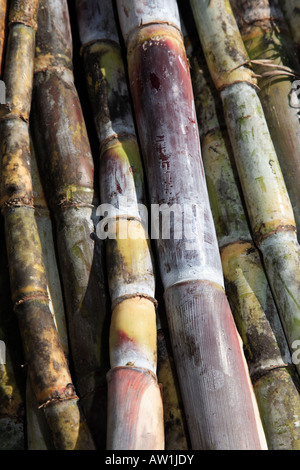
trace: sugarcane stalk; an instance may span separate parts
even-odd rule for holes
[[[28,124],[31,103],[36,23],[38,1],[23,2],[13,0],[10,7],[9,18],[10,26],[8,36],[4,76],[6,87],[6,104],[0,107],[1,171],[1,187],[0,202],[5,221],[5,231],[13,306],[17,315],[23,344],[24,354],[28,372],[38,405],[43,407],[56,449],[71,449],[89,445],[90,437],[84,423],[80,424],[80,415],[78,407],[78,400],[49,306],[46,274],[39,235],[34,212],[32,182],[30,164],[30,144]]]
[[[37,163],[36,152],[31,138],[30,140],[31,162],[31,172],[33,188],[34,198],[35,215],[39,233],[47,275],[48,285],[47,289],[50,301],[50,307],[64,353],[67,358],[69,357],[69,349],[67,328],[62,289],[59,270],[57,263],[57,258],[53,233],[53,224],[41,180]]]
[[[74,81],[72,58],[72,38],[68,5],[66,1],[44,0],[40,2],[39,17],[39,28],[37,32],[33,95],[33,112],[31,121],[42,183],[49,207],[55,219],[57,248],[65,301],[70,345],[70,355],[75,375],[75,381],[82,406],[98,448],[104,447],[106,436],[106,380],[105,375],[108,369],[106,321],[107,306],[106,283],[103,264],[104,259],[103,244],[96,236],[95,232],[98,218],[96,212],[98,201],[94,185],[94,164],[80,100]]]
[[[98,232],[100,238],[106,239],[108,281],[112,305],[112,314],[110,328],[110,361],[111,369],[108,374],[108,426],[107,449],[164,449],[164,426],[161,394],[156,375],[157,359],[155,280],[148,237],[139,212],[139,204],[145,204],[143,171],[132,114],[123,62],[114,15],[112,2],[82,0],[76,2],[79,27],[84,60],[87,85],[100,147],[100,172],[99,176],[100,200],[108,214],[102,223],[107,223],[107,232]]]
[[[300,0],[280,0],[280,4],[285,16],[287,22],[289,26],[291,34],[299,50],[300,46]]]
[[[225,281],[225,286],[234,317],[243,342],[246,357],[268,444],[269,450],[299,450],[300,438],[298,423],[300,412],[300,382],[295,370],[276,307],[258,251],[252,239],[227,131],[223,115],[222,104],[211,80],[199,42],[194,35],[194,28],[191,24],[185,37],[187,54],[189,58],[199,126],[202,154],[209,195],[218,238]]]
[[[256,80],[251,69],[244,65],[249,59],[229,3],[215,0],[209,8],[204,2],[191,1],[198,32],[207,63],[214,83],[221,96],[225,118],[250,222],[253,239],[262,256],[269,283],[278,309],[293,358],[297,351],[300,334],[300,253],[296,235],[296,225],[291,204],[277,157],[256,88]],[[298,359],[295,363],[298,373],[300,369]]]
[[[127,50],[129,80],[148,183],[150,202],[166,209],[177,207],[181,220],[170,222],[172,236],[156,236],[156,249],[164,291],[164,297],[172,346],[192,447],[196,449],[259,449],[267,447],[241,344],[224,290],[223,276],[216,235],[209,203],[202,162],[191,79],[180,27],[177,2],[157,2],[125,1],[117,1],[120,24]],[[194,232],[178,234],[183,214]],[[154,213],[151,218],[154,228],[158,223]]]
[[[5,244],[3,220],[1,217],[0,234],[1,243],[0,256],[1,273],[0,278],[0,294],[1,298],[0,317],[0,420],[0,450],[23,450],[26,448],[25,443],[25,390],[26,374],[23,367],[23,358],[20,334],[14,313],[10,295],[10,289],[7,265],[6,248]]]
[[[17,354],[10,351],[19,346],[17,342],[19,339],[18,330],[14,329],[15,336],[10,332],[11,340],[14,336],[14,343],[10,345],[6,338],[2,340],[5,345],[5,363],[0,362],[0,450],[26,450],[25,439],[25,397],[24,388],[25,380],[22,376],[21,363],[19,362],[15,363],[16,358],[19,359]],[[0,333],[2,339],[3,331],[1,327]]]
[[[31,162],[31,173],[34,197],[35,216],[39,234],[48,282],[47,289],[50,301],[49,305],[59,337],[62,348],[67,359],[69,356],[68,339],[65,314],[64,305],[59,272],[57,264],[56,253],[54,245],[52,221],[40,178],[36,159],[36,155],[32,141],[30,138]],[[26,422],[27,446],[29,450],[49,450],[53,449],[53,444],[43,411],[39,409],[34,396],[31,385],[28,379],[26,386]]]
[[[294,81],[300,77],[300,66],[295,47],[282,13],[278,0],[265,1],[249,0],[241,2],[231,0],[231,5],[249,57],[252,62],[253,69],[257,76],[257,83],[259,87],[258,95],[262,105],[264,113],[290,198],[293,210],[298,234],[300,225],[300,192],[299,188],[300,168],[300,161],[298,153],[300,142],[299,106],[298,101],[293,105]]]

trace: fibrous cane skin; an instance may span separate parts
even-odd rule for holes
[[[254,70],[257,75],[258,93],[274,146],[292,205],[298,234],[300,226],[300,191],[299,187],[300,171],[300,161],[298,151],[300,143],[299,105],[296,93],[295,80],[300,78],[300,66],[295,47],[282,13],[278,0],[248,1],[239,2],[231,0],[231,5],[245,45]]]
[[[297,353],[298,343],[300,335],[300,248],[297,240],[295,219],[287,190],[260,101],[257,94],[256,80],[253,76],[253,71],[245,64],[249,59],[230,6],[229,2],[214,1],[209,8],[203,3],[196,0],[190,0],[199,36],[212,78],[222,100],[225,119],[246,206],[254,242],[260,251],[269,282],[284,329],[292,356]],[[299,360],[294,363],[299,373]]]
[[[191,67],[191,73],[199,126],[202,154],[209,195],[218,238],[225,281],[226,291],[236,323],[242,339],[248,366],[268,444],[269,450],[295,450],[299,448],[300,438],[298,423],[300,410],[299,382],[268,281],[257,249],[252,239],[241,193],[229,139],[222,112],[222,104],[209,75],[192,20],[192,16],[190,11],[188,28],[189,36],[185,35],[185,44]]]
[[[0,450],[22,450],[26,449],[25,428],[26,428],[25,407],[25,391],[26,375],[22,365],[24,360],[23,355],[20,334],[16,317],[13,311],[13,306],[11,301],[9,279],[7,264],[6,248],[3,219],[2,218],[0,228],[0,237],[1,241],[0,258],[0,264],[1,268],[0,277],[0,293],[1,297],[0,316]]]
[[[222,270],[215,230],[209,205],[202,162],[192,87],[187,59],[180,29],[176,2],[145,2],[119,0],[117,4],[121,28],[127,48],[128,71],[136,118],[150,192],[150,203],[165,209],[165,215],[171,207],[180,222],[171,224],[173,235],[155,239],[161,275],[165,291],[164,296],[172,345],[191,442],[193,449],[261,449],[267,447],[241,344],[224,290]],[[180,237],[179,232],[184,214],[187,233]]]
[[[155,283],[151,251],[143,214],[139,212],[139,205],[145,205],[143,170],[133,120],[120,44],[114,18],[112,2],[103,3],[98,1],[84,0],[77,2],[78,20],[83,51],[87,86],[93,111],[96,128],[100,144],[100,170],[99,179],[101,207],[99,215],[106,215],[99,225],[97,235],[106,241],[106,252],[109,288],[112,304],[112,312],[109,344],[111,369],[107,375],[108,387],[108,413],[107,448],[131,450],[136,449],[164,449],[164,429],[161,391],[156,376],[157,355]]]
[[[89,433],[85,431],[85,425],[81,426],[77,398],[66,359],[60,343],[49,305],[46,274],[40,240],[34,212],[32,183],[30,163],[30,144],[28,123],[31,101],[35,40],[36,20],[38,1],[12,1],[9,14],[10,25],[7,46],[4,76],[6,87],[6,105],[1,105],[0,114],[1,161],[1,187],[0,202],[5,221],[5,230],[13,305],[17,315],[23,343],[24,354],[31,383],[38,405],[43,407],[56,449],[62,449],[80,447],[82,442],[90,439]],[[69,427],[72,419],[73,426]]]
[[[45,266],[47,277],[47,290],[50,300],[49,305],[59,337],[62,348],[67,359],[69,358],[68,338],[67,333],[65,312],[62,291],[61,281],[57,263],[56,251],[54,246],[53,227],[49,209],[45,197],[37,165],[35,150],[31,138],[31,170],[34,198],[35,217],[37,224]],[[39,409],[34,396],[31,385],[29,380],[27,380],[26,387],[26,428],[27,446],[28,450],[53,450],[53,445],[43,409]]]
[[[66,357],[69,358],[69,349],[67,329],[66,319],[62,289],[60,275],[58,267],[53,230],[53,224],[49,208],[46,199],[38,168],[35,149],[31,137],[30,141],[31,159],[31,170],[34,198],[35,215],[39,232],[47,276],[48,284],[47,288],[50,300],[50,306],[63,350]]]
[[[55,219],[57,248],[67,315],[70,344],[70,356],[74,369],[74,378],[82,406],[98,448],[102,448],[106,434],[106,373],[109,368],[106,340],[107,335],[105,331],[107,307],[106,284],[103,269],[104,256],[102,243],[96,236],[98,197],[94,187],[94,164],[82,109],[77,90],[74,83],[72,60],[72,39],[67,1],[41,0],[38,17],[39,27],[37,31],[32,113],[31,122],[41,177],[49,207]]]

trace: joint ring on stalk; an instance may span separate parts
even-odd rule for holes
[[[112,310],[120,303],[125,300],[136,298],[141,297],[139,298],[144,298],[150,301],[154,304],[155,309],[157,309],[158,305],[158,303],[156,299],[152,297],[145,294],[139,293],[135,293],[137,294],[130,294],[121,296],[114,300],[112,304]]]
[[[283,363],[283,364],[266,367],[262,369],[251,374],[251,379],[253,383],[254,383],[259,380],[259,379],[265,375],[266,375],[271,371],[277,369],[289,369],[293,370],[293,365],[289,363]]]
[[[20,197],[18,198],[14,198],[7,201],[3,204],[3,209],[7,208],[22,207],[29,207],[34,209],[35,208],[34,203],[34,199],[30,197]]]
[[[48,295],[44,293],[33,293],[31,294],[22,296],[20,299],[15,301],[15,308],[16,308],[25,302],[33,300],[40,300],[45,302],[49,302],[49,300],[50,300]]]
[[[74,385],[72,383],[68,383],[65,388],[62,392],[54,392],[53,397],[50,398],[45,402],[38,407],[40,410],[40,408],[44,408],[55,402],[68,400],[73,399],[79,400],[79,398],[76,393]]]

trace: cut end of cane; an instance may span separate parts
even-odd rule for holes
[[[164,450],[164,430],[163,411],[161,391],[155,375],[145,369],[140,369],[126,366],[111,369],[107,375],[108,387],[108,401],[107,450]]]
[[[78,398],[73,398],[69,399],[52,401],[45,406],[44,409],[48,425],[52,433],[54,445],[57,450],[95,450],[95,445],[87,425],[83,419],[78,404]]]

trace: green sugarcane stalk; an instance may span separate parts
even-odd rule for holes
[[[190,63],[199,127],[203,160],[208,188],[220,249],[226,290],[235,320],[242,338],[246,357],[268,444],[269,450],[299,450],[300,438],[298,423],[300,413],[300,382],[295,370],[276,307],[258,251],[253,242],[242,196],[222,109],[222,104],[211,80],[199,42],[193,35],[194,31],[193,25],[188,28],[189,34],[184,38]]]
[[[299,362],[296,356],[300,334],[300,252],[296,234],[296,226],[293,211],[274,147],[257,92],[256,83],[252,70],[246,64],[249,59],[229,3],[216,0],[208,7],[204,1],[190,0],[203,51],[214,83],[221,96],[225,118],[250,223],[254,242],[261,252],[269,283],[277,306],[296,368],[300,371]]]
[[[151,204],[162,205],[168,211],[172,206],[177,208],[181,221],[170,223],[172,235],[163,237],[155,232],[157,255],[164,291],[164,297],[172,345],[192,447],[196,449],[262,449],[266,446],[257,407],[240,341],[224,290],[222,268],[202,165],[198,131],[190,73],[181,33],[177,3],[160,1],[152,2],[118,0],[117,5],[121,29],[127,49],[128,74],[148,184]],[[182,221],[182,212],[189,221],[189,226],[194,229],[193,233],[178,234]],[[158,221],[152,213],[153,224],[157,225]],[[197,214],[192,211],[196,206]]]
[[[24,355],[31,383],[38,405],[43,408],[56,448],[63,449],[89,445],[90,435],[80,417],[77,398],[66,359],[62,349],[49,305],[46,273],[38,230],[34,210],[32,181],[30,163],[30,144],[28,124],[31,104],[36,23],[38,1],[12,1],[9,14],[9,28],[4,75],[4,81],[6,85],[6,104],[0,107],[1,178],[0,204],[5,221],[5,231],[13,306],[17,315],[23,343]]]
[[[82,0],[77,2],[78,19],[85,67],[86,81],[100,146],[100,168],[99,181],[101,202],[109,211],[103,222],[107,224],[108,230],[103,233],[97,232],[100,237],[106,239],[108,281],[112,304],[112,315],[110,329],[110,359],[111,369],[108,374],[108,426],[107,449],[164,449],[164,431],[162,399],[156,375],[157,359],[155,280],[148,236],[139,213],[139,204],[145,204],[143,169],[136,137],[123,62],[113,10],[113,4],[109,1],[103,4],[99,1]],[[123,204],[120,198],[126,199]]]
[[[105,446],[106,434],[106,373],[109,367],[106,322],[108,303],[104,273],[104,262],[103,243],[96,236],[98,196],[95,189],[94,172],[94,164],[80,100],[74,81],[72,58],[72,37],[67,1],[41,0],[38,19],[39,27],[37,32],[32,112],[31,121],[41,178],[48,204],[55,219],[56,242],[66,308],[70,346],[70,360],[74,368],[75,380],[81,404],[98,448]]]
[[[294,81],[300,78],[300,66],[295,47],[277,0],[248,0],[241,2],[231,0],[231,5],[245,45],[254,70],[257,75],[257,83],[259,87],[258,95],[261,102],[270,133],[283,175],[292,206],[298,233],[300,225],[300,190],[299,186],[300,172],[300,161],[298,150],[300,143],[299,104],[297,99],[294,105],[292,98],[296,98],[294,88]]]

